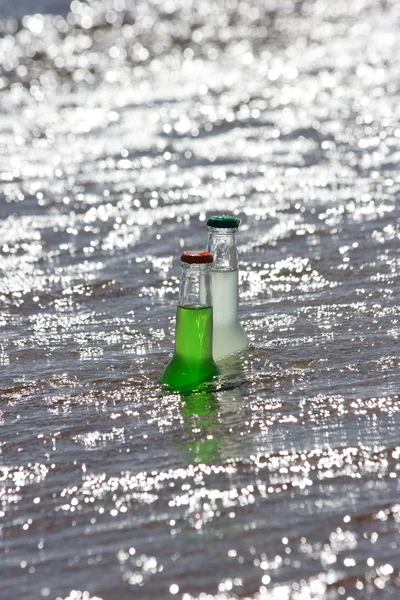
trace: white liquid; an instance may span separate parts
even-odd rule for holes
[[[247,335],[238,320],[238,270],[232,271],[212,271],[213,323],[213,356],[215,360],[239,351],[247,347],[249,342]]]

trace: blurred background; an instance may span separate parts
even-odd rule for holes
[[[400,415],[399,411],[400,135],[400,3],[395,0],[223,0],[0,1],[0,494],[1,596],[10,600],[108,600],[132,598],[311,600],[396,598],[399,591],[399,497]],[[239,217],[241,319],[252,341],[251,349],[221,365],[222,373],[210,389],[184,397],[164,391],[157,381],[172,351],[181,250],[205,248],[207,216],[225,212]]]

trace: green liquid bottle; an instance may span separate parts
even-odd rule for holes
[[[182,267],[179,302],[177,310],[175,344],[175,349],[173,357],[167,365],[161,377],[160,381],[176,391],[189,391],[195,389],[198,384],[209,380],[220,371],[212,358],[213,321],[211,295],[210,270],[213,258],[210,252],[183,252],[181,257]]]

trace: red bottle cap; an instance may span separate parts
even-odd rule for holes
[[[187,251],[182,253],[181,257],[181,261],[188,264],[209,264],[213,262],[213,257],[211,253],[207,251]]]

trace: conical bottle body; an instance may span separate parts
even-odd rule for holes
[[[174,355],[166,367],[160,380],[176,390],[189,389],[193,384],[200,383],[208,380],[218,373],[218,368],[212,357],[212,331],[213,327],[212,312],[212,307],[192,307],[178,306],[176,321],[176,341]]]
[[[213,311],[214,315],[213,326],[213,356],[216,361],[230,354],[238,352],[246,348],[249,343],[248,337],[243,327],[238,319],[238,270],[230,271],[213,271],[211,275],[212,279],[213,297]]]

